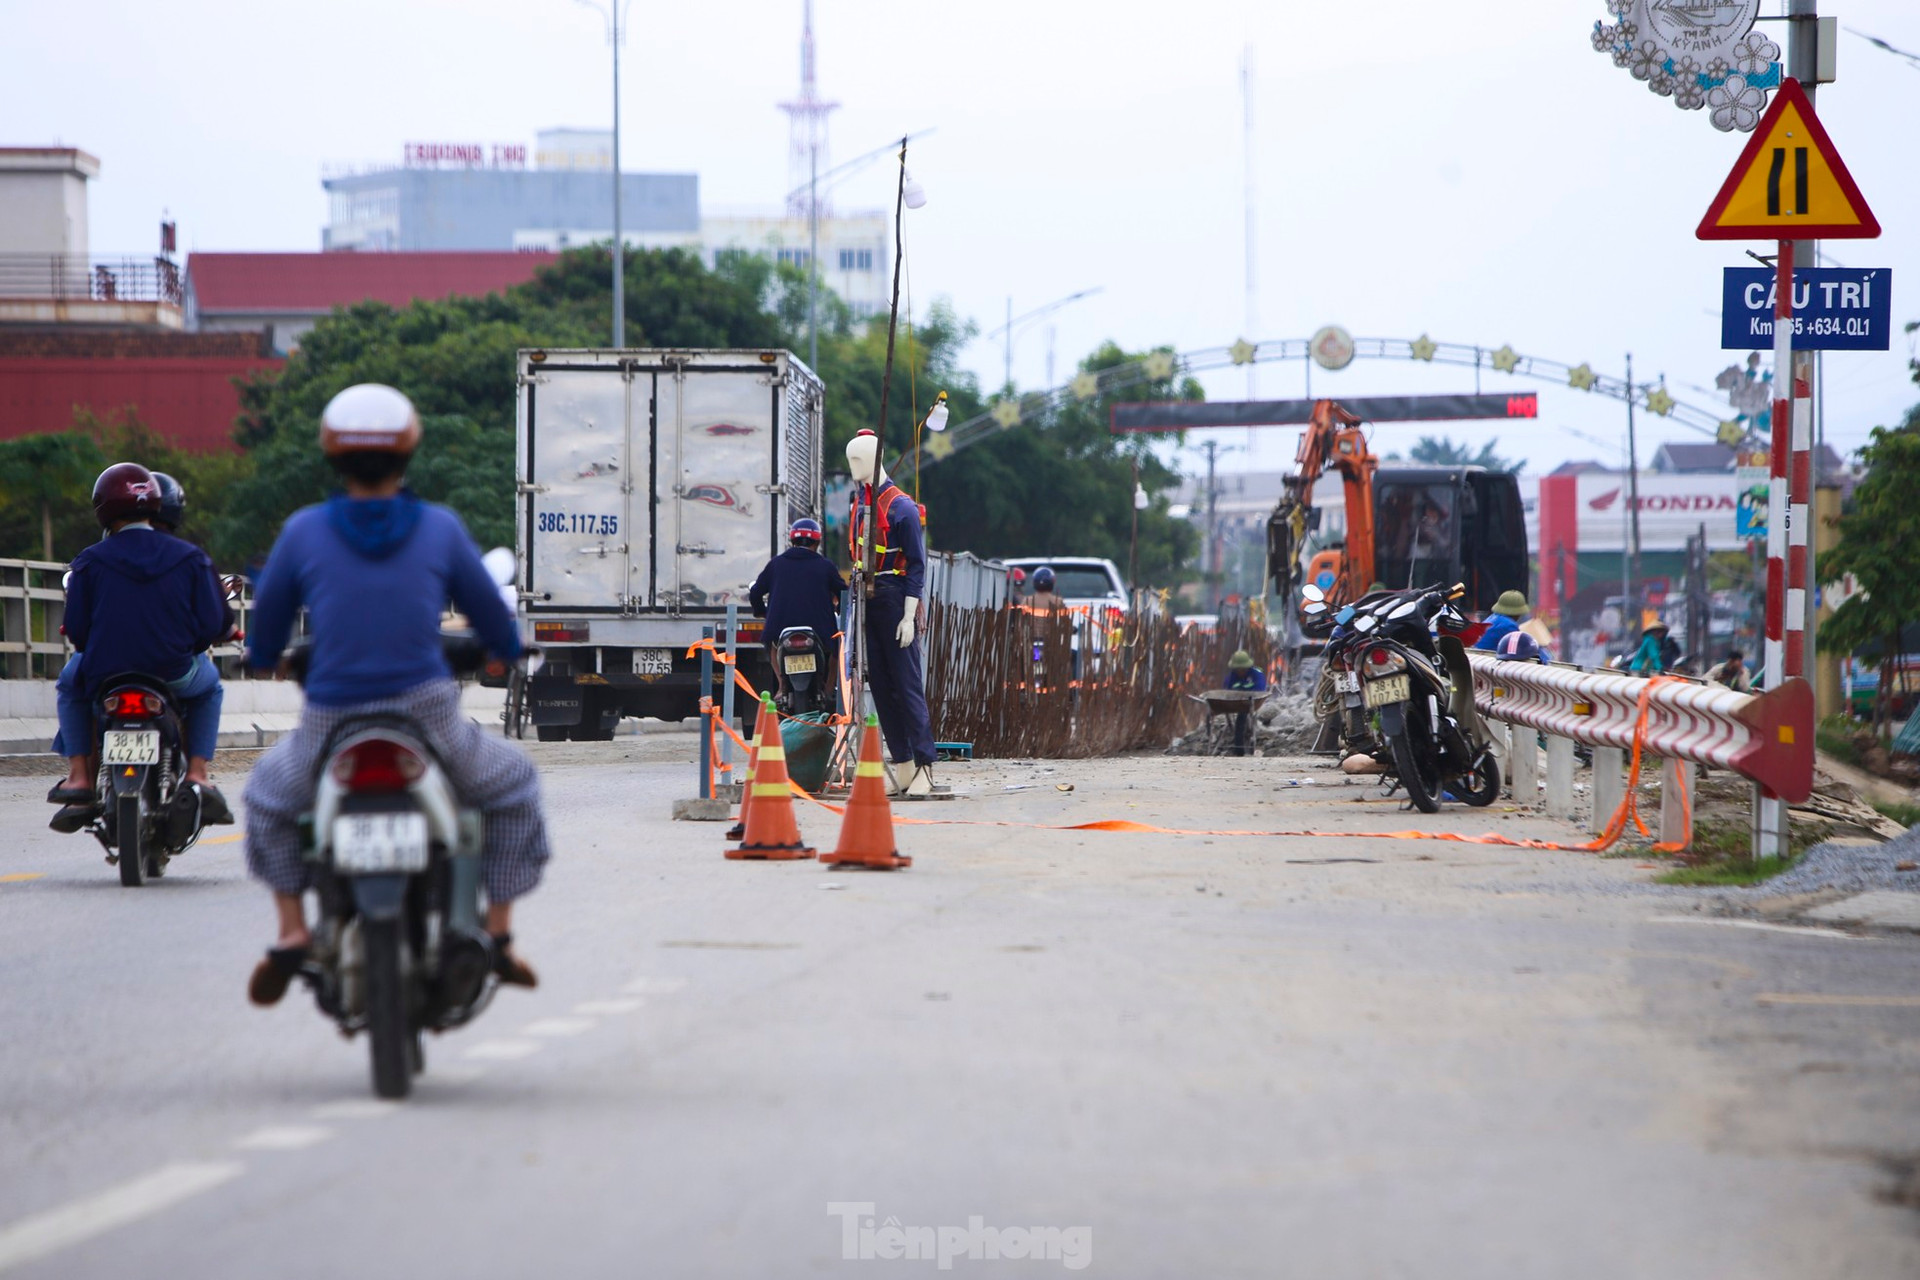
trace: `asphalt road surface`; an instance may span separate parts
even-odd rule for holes
[[[428,1073],[404,1105],[371,1101],[363,1042],[344,1042],[298,990],[269,1013],[247,1006],[243,982],[272,930],[266,895],[246,880],[238,837],[192,850],[160,883],[125,891],[89,840],[46,832],[45,777],[0,777],[0,1272],[35,1278],[643,1277],[936,1274],[1014,1275],[1412,1277],[1914,1277],[1920,1269],[1920,940],[1720,919],[1694,891],[1656,891],[1635,859],[1412,840],[1098,834],[990,825],[901,826],[912,870],[887,874],[723,861],[719,826],[669,822],[669,801],[692,792],[691,737],[538,747],[558,850],[546,884],[515,921],[542,987],[503,993],[477,1024],[428,1043]],[[1138,760],[953,766],[945,774],[967,798],[903,809],[908,817],[1065,823],[1121,817],[1185,829],[1493,830],[1569,840],[1571,828],[1498,809],[1420,819],[1307,761]],[[815,809],[801,815],[809,839],[830,846],[836,822]]]

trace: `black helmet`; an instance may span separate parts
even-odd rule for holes
[[[153,518],[155,523],[170,531],[177,531],[183,523],[187,499],[183,486],[169,474],[155,471],[151,475],[158,487],[160,499],[159,509]]]
[[[1031,576],[1031,585],[1035,591],[1054,591],[1056,576],[1054,570],[1047,566],[1042,566],[1035,569]]]
[[[160,494],[151,471],[137,463],[123,462],[108,467],[97,478],[91,499],[101,527],[111,527],[115,522],[144,519],[155,516],[160,511]]]

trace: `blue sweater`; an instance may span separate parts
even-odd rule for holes
[[[773,644],[781,630],[791,627],[812,627],[823,645],[830,643],[838,629],[839,602],[847,586],[834,564],[818,552],[803,547],[792,547],[768,562],[750,589],[749,602],[754,615],[765,619],[765,641]]]
[[[192,544],[149,528],[127,528],[83,550],[72,563],[64,621],[65,633],[81,654],[80,675],[82,686],[90,695],[101,680],[134,671],[169,681],[186,676],[197,654],[219,641],[226,630],[223,595],[208,556]]]
[[[299,608],[307,608],[313,645],[305,689],[308,701],[319,706],[348,706],[393,697],[426,682],[452,677],[441,648],[440,616],[449,601],[467,616],[488,651],[503,658],[516,658],[522,649],[514,619],[458,515],[406,492],[394,499],[349,499],[342,495],[295,513],[286,523],[256,584],[248,660],[257,669],[274,667],[287,643]]]

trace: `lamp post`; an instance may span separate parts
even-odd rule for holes
[[[613,179],[612,202],[612,344],[616,349],[624,347],[624,249],[621,220],[620,128],[619,85],[620,49],[622,38],[622,16],[630,0],[608,0],[604,5],[595,0],[575,0],[601,14],[607,23],[607,38],[612,51],[612,84],[613,116],[612,169]]]
[[[1138,453],[1132,455],[1133,495],[1128,574],[1128,587],[1130,591],[1137,587],[1137,550],[1139,513],[1149,505],[1149,497],[1140,482]]]
[[[1016,317],[1012,313],[1012,297],[1007,300],[1007,322],[983,336],[989,339],[1004,334],[1005,386],[1010,390],[1012,385],[1011,366],[1013,342],[1018,330],[1074,302],[1103,292],[1103,285],[1077,291]]]

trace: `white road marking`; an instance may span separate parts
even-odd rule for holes
[[[522,1027],[522,1034],[545,1038],[560,1038],[580,1035],[593,1029],[598,1025],[595,1019],[584,1017],[558,1017],[538,1020]]]
[[[245,1170],[245,1164],[235,1161],[173,1163],[109,1190],[0,1227],[0,1273],[38,1259],[169,1208],[235,1178]]]
[[[376,1099],[343,1100],[310,1109],[309,1115],[316,1120],[352,1120],[377,1118],[397,1113],[400,1109],[400,1104]]]
[[[1702,916],[1659,916],[1648,919],[1647,923],[1713,925],[1853,941],[1871,941],[1866,938],[1836,930],[1815,927],[1784,925],[1763,921],[1734,918]]]
[[[686,984],[686,979],[677,977],[638,977],[623,988],[624,993],[632,995],[640,995],[669,994],[681,990]]]
[[[262,1127],[235,1141],[233,1145],[240,1150],[278,1150],[283,1151],[300,1150],[323,1142],[332,1136],[332,1130],[317,1126],[288,1125]]]
[[[463,1056],[470,1059],[504,1061],[525,1058],[539,1051],[540,1045],[535,1041],[496,1039],[478,1042],[467,1049]]]
[[[612,1016],[628,1014],[645,1006],[645,1000],[638,998],[623,998],[621,999],[593,1000],[582,1002],[574,1006],[573,1013],[585,1016]]]

